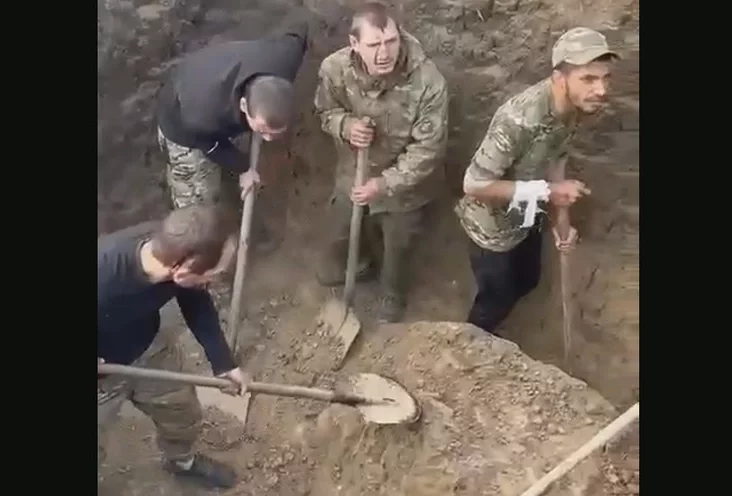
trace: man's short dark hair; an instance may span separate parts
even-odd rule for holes
[[[580,66],[566,62],[561,62],[552,70],[558,71],[566,76],[573,71],[582,66]],[[590,62],[610,62],[616,59],[618,57],[614,54],[610,53],[605,54],[600,56]]]
[[[226,242],[235,234],[237,227],[237,221],[233,212],[219,205],[199,204],[176,209],[167,216],[159,228],[150,239],[152,255],[159,261],[169,267],[176,267],[188,261],[192,262],[190,268],[193,273],[201,274],[216,267],[221,259]]]
[[[279,77],[268,75],[256,76],[246,88],[244,97],[246,101],[248,114],[253,118],[257,117],[262,118],[270,129],[281,129],[288,126],[294,113],[294,88],[292,82]]]
[[[370,1],[362,4],[354,11],[350,33],[353,36],[358,39],[360,36],[360,27],[363,22],[367,22],[368,24],[381,30],[385,30],[391,18],[399,27],[399,24],[395,14],[386,3],[377,1]]]

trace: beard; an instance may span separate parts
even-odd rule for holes
[[[602,111],[607,100],[604,98],[582,99],[574,95],[570,92],[568,87],[565,87],[565,95],[566,101],[570,102],[575,111],[576,112],[581,115],[594,115]]]

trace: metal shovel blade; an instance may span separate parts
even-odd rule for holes
[[[327,326],[335,369],[340,367],[357,335],[361,329],[361,324],[352,308],[354,297],[356,273],[359,257],[359,248],[361,236],[361,227],[364,207],[354,204],[352,210],[350,225],[348,252],[343,299],[339,300],[333,299],[326,303],[322,313],[322,322]],[[356,175],[354,185],[359,186],[363,185],[368,161],[367,149],[358,149],[356,164]]]
[[[342,300],[336,299],[332,299],[327,302],[322,311],[322,321],[327,328],[327,331],[331,341],[332,355],[334,359],[336,367],[340,367],[354,341],[358,335],[361,329],[361,324],[352,308],[349,308]]]
[[[355,406],[367,422],[379,424],[408,424],[417,421],[421,414],[421,408],[415,399],[402,386],[392,379],[370,373],[362,373],[349,378],[351,393],[370,399],[368,403],[361,404]]]

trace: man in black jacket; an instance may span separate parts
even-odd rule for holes
[[[172,71],[170,78],[160,92],[158,106],[158,137],[161,148],[168,158],[167,180],[175,208],[202,202],[222,201],[222,169],[238,175],[243,195],[259,179],[257,174],[249,171],[248,157],[229,141],[244,133],[258,132],[267,142],[276,139],[286,132],[294,112],[294,90],[292,85],[303,59],[307,44],[307,23],[303,21],[275,36],[254,40],[227,42],[208,46],[185,57]]]
[[[203,287],[226,268],[233,260],[236,249],[236,217],[218,206],[192,205],[174,211],[162,222],[146,222],[100,237],[98,241],[98,358],[100,362],[182,371],[185,356],[176,337],[160,332],[160,310],[170,299],[175,299],[188,326],[204,350],[214,373],[231,381],[233,394],[240,392],[245,380],[234,360],[220,328],[218,315],[209,294]],[[106,434],[126,399],[154,421],[158,444],[166,460],[166,468],[176,475],[209,486],[229,488],[236,484],[236,473],[222,463],[195,452],[194,445],[202,427],[201,409],[194,387],[165,382],[121,380],[116,376],[101,377],[98,382],[98,453],[100,462],[104,459]]]

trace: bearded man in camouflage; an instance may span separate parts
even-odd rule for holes
[[[401,320],[405,309],[409,275],[408,261],[413,254],[415,242],[424,230],[428,208],[436,198],[444,176],[443,163],[447,138],[448,93],[445,80],[433,62],[427,58],[419,42],[400,28],[385,6],[379,3],[366,3],[353,15],[349,46],[330,55],[321,64],[314,106],[324,131],[334,137],[337,153],[335,188],[329,206],[331,233],[329,244],[318,267],[318,278],[323,285],[343,284],[344,279],[352,203],[367,206],[368,220],[379,229],[383,242],[381,273],[382,301],[379,317],[380,322],[395,322]],[[354,187],[356,152],[357,148],[370,148],[364,186]],[[356,278],[362,280],[370,271],[372,261],[365,243]]]
[[[485,137],[465,173],[463,197],[456,208],[460,223],[471,240],[470,259],[477,286],[477,293],[467,321],[493,334],[517,301],[537,286],[540,274],[542,216],[536,202],[547,202],[556,209],[554,223],[569,226],[568,209],[576,200],[591,193],[582,182],[564,179],[566,147],[580,120],[601,110],[605,102],[613,61],[619,56],[610,50],[603,35],[588,28],[574,28],[563,34],[553,46],[551,76],[510,99],[496,111]],[[555,226],[554,232],[555,246],[563,251],[572,250],[577,240],[577,231],[570,227],[568,239],[560,239]]]

